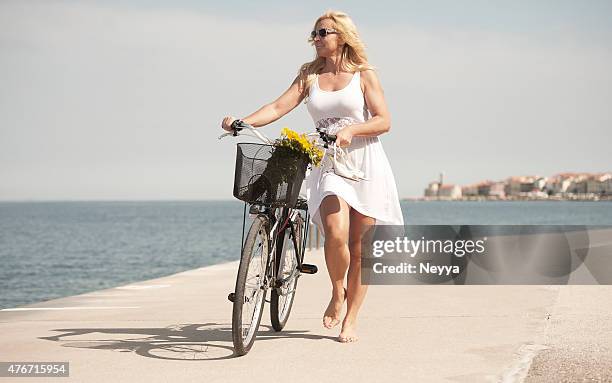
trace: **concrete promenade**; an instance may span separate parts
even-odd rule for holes
[[[70,361],[70,378],[0,378],[0,381],[149,382],[265,382],[284,378],[294,382],[374,382],[397,381],[413,382],[537,382],[612,381],[612,286],[370,286],[359,322],[359,343],[343,344],[335,341],[340,327],[329,330],[321,327],[321,317],[330,295],[328,278],[321,250],[306,254],[306,261],[319,265],[319,274],[301,276],[295,303],[285,332],[276,333],[271,329],[267,303],[258,339],[250,353],[242,358],[232,358],[231,325],[231,304],[225,296],[233,289],[238,263],[234,262],[192,270],[165,277],[105,290],[24,306],[17,310],[0,310],[0,361]]]

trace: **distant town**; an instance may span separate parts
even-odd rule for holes
[[[536,176],[512,176],[500,181],[485,180],[474,184],[464,186],[444,183],[444,176],[442,172],[438,181],[432,181],[424,191],[424,196],[419,198],[407,198],[414,200],[585,200],[596,201],[605,200],[612,201],[612,173],[560,173],[550,177]]]

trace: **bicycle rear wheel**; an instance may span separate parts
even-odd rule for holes
[[[262,316],[267,288],[265,284],[267,267],[269,257],[268,240],[268,220],[266,216],[260,215],[254,219],[246,239],[236,282],[232,318],[232,334],[235,353],[239,356],[244,355],[249,352],[255,340],[257,331]]]
[[[298,215],[295,221],[290,224],[278,237],[277,244],[276,270],[278,270],[277,279],[282,280],[288,279],[280,287],[272,289],[271,293],[270,306],[271,323],[275,331],[281,331],[284,327],[288,319],[294,300],[299,276],[298,263],[298,257],[302,255],[301,247],[303,231],[303,219]]]

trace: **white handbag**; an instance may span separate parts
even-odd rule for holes
[[[347,153],[334,142],[331,147],[331,151],[333,151],[333,156],[329,162],[329,158],[326,162],[331,165],[331,169],[327,170],[333,170],[335,174],[344,178],[349,179],[355,181],[368,180],[365,176],[364,172],[356,168],[350,159]],[[329,156],[329,151],[324,155]]]

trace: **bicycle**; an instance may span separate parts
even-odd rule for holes
[[[231,124],[232,131],[221,135],[220,139],[229,135],[238,136],[244,128],[250,135],[257,138],[263,143],[238,143],[237,150],[233,196],[244,202],[241,257],[234,290],[227,297],[233,303],[232,318],[232,335],[235,354],[241,357],[249,352],[255,340],[265,304],[269,301],[272,326],[275,331],[281,331],[287,322],[295,297],[298,280],[301,274],[316,274],[317,266],[303,263],[308,233],[308,222],[309,218],[306,200],[298,196],[306,172],[307,162],[303,157],[282,162],[273,159],[279,153],[271,140],[240,119]],[[336,136],[328,134],[323,129],[318,129],[316,134],[325,144],[316,144],[328,149],[328,144],[335,142]],[[245,240],[244,236],[247,203],[250,213],[255,215]],[[270,301],[266,299],[268,289],[271,290]]]

